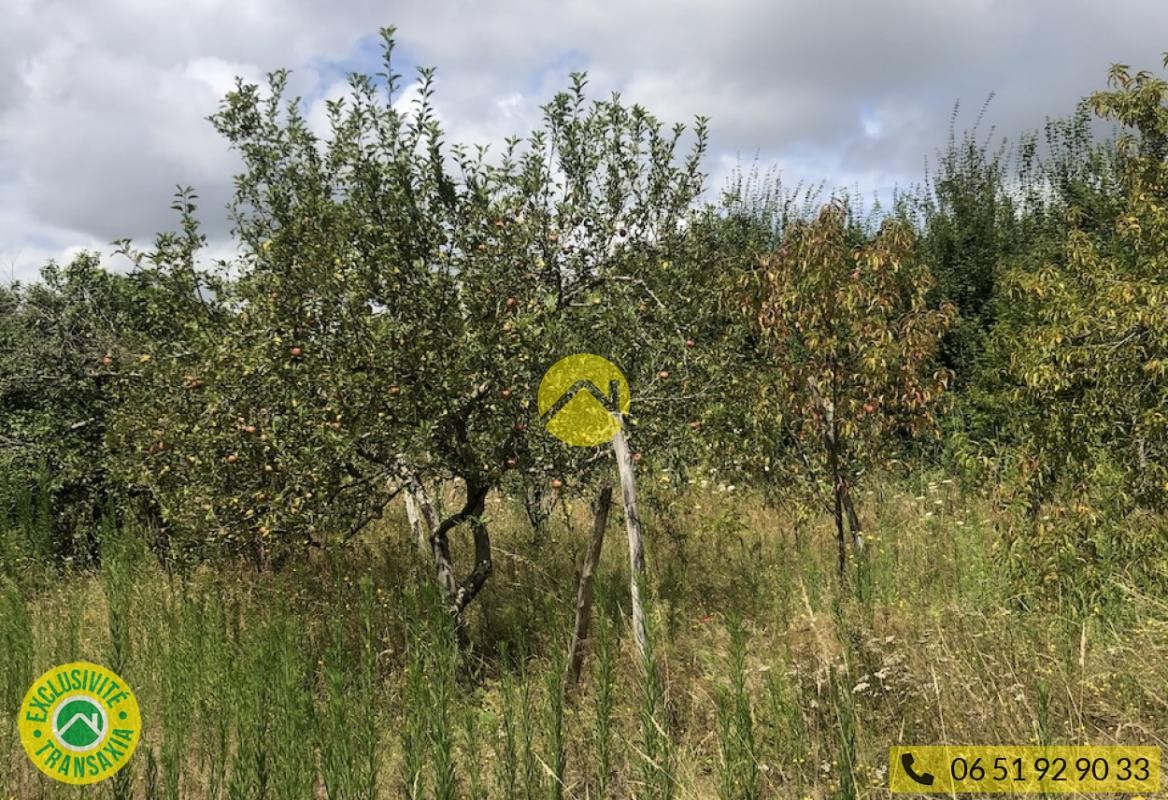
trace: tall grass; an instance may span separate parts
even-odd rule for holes
[[[616,737],[614,717],[616,701],[616,663],[612,625],[606,615],[600,615],[594,624],[595,630],[594,679],[593,683],[594,719],[590,742],[593,758],[593,772],[591,776],[597,797],[608,797],[615,761]]]
[[[501,797],[507,800],[514,800],[520,796],[519,762],[520,758],[517,729],[520,712],[514,681],[509,670],[503,673],[501,690],[502,704],[500,724],[495,746],[496,782]],[[505,641],[500,648],[501,661],[506,665],[509,649]]]
[[[641,597],[645,599],[646,615],[646,647],[640,658],[640,673],[638,677],[640,706],[639,711],[640,735],[633,747],[639,768],[640,780],[637,796],[646,800],[668,800],[674,796],[676,783],[674,759],[675,755],[666,700],[666,687],[661,663],[658,654],[659,645],[656,641],[658,628],[654,623],[648,592],[642,587]]]
[[[567,659],[553,659],[552,667],[545,671],[544,681],[545,697],[545,739],[547,743],[545,766],[549,774],[547,797],[551,800],[564,800],[567,760],[565,720],[564,671]]]
[[[426,757],[428,729],[426,719],[429,692],[426,684],[424,646],[424,639],[419,632],[419,623],[412,618],[409,627],[408,648],[404,687],[401,699],[404,707],[401,728],[402,777],[402,795],[410,800],[418,800],[425,796],[425,783],[424,768]]]
[[[483,713],[477,704],[469,703],[463,708],[464,754],[464,763],[474,766],[467,771],[467,787],[466,796],[471,800],[485,800],[488,796],[488,783],[487,776],[479,766],[484,762],[481,739],[481,717]]]
[[[401,518],[393,517],[364,541],[271,574],[227,562],[172,576],[160,570],[137,532],[103,525],[101,570],[46,562],[36,554],[43,539],[34,502],[0,525],[0,741],[0,798],[77,798],[77,791],[37,774],[21,752],[12,715],[35,675],[64,660],[89,659],[120,671],[137,693],[145,727],[138,754],[102,791],[105,797],[230,800],[269,798],[661,798],[864,797],[887,786],[887,746],[900,742],[1164,743],[1168,716],[1168,604],[1132,585],[1121,589],[1126,601],[1083,619],[1017,609],[998,564],[1001,532],[1019,521],[954,484],[927,479],[913,486],[886,484],[865,497],[870,535],[862,592],[841,589],[833,576],[829,522],[795,507],[770,509],[753,496],[696,488],[644,513],[652,557],[646,585],[652,648],[639,660],[627,626],[627,565],[619,546],[611,541],[597,576],[596,617],[582,681],[565,706],[561,680],[578,542],[570,531],[587,529],[585,507],[548,521],[545,535],[533,544],[522,507],[495,501],[496,573],[469,619],[475,650],[460,659],[452,627]]]
[[[756,747],[755,726],[746,665],[747,635],[740,619],[733,617],[729,622],[730,643],[727,668],[728,685],[715,687],[716,694],[719,747],[719,797],[723,800],[756,800],[760,797],[758,752]]]

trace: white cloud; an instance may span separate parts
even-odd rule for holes
[[[323,140],[328,138],[330,131],[327,103],[336,101],[349,96],[351,90],[346,80],[339,80],[330,85],[319,98],[312,102],[305,116],[310,130],[317,137]]]
[[[508,120],[517,119],[522,119],[524,115],[524,96],[519,92],[511,92],[505,96],[496,100],[495,106],[504,119]]]
[[[227,249],[225,207],[238,161],[206,121],[238,74],[255,83],[279,66],[293,69],[289,90],[307,98],[313,130],[327,130],[323,100],[344,93],[344,70],[378,71],[371,39],[381,25],[396,23],[401,59],[439,67],[435,104],[450,142],[500,142],[507,134],[528,132],[555,91],[566,88],[569,70],[587,68],[594,98],[619,90],[669,123],[710,115],[713,146],[706,167],[714,190],[736,158],[779,164],[791,186],[800,178],[860,185],[864,192],[920,179],[922,160],[945,142],[953,101],[964,102],[959,126],[968,125],[987,94],[998,92],[985,120],[1006,135],[1040,127],[1046,116],[1069,113],[1078,97],[1104,85],[1106,70],[1114,60],[1155,69],[1168,25],[1168,6],[1155,0],[1037,0],[1024,4],[995,0],[895,0],[875,5],[835,0],[653,0],[537,2],[530,0],[403,2],[389,10],[377,0],[325,5],[307,0],[188,0],[180,5],[143,0],[8,0],[0,38],[0,269],[28,278],[44,256],[129,235],[142,243],[175,222],[168,208],[175,184],[193,184],[201,195],[201,216],[213,241]],[[407,75],[399,102],[409,103],[413,76]]]

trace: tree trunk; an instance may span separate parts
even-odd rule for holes
[[[436,571],[436,575],[440,590],[449,608],[453,610],[453,603],[456,590],[456,585],[453,566],[446,532],[450,529],[444,528],[445,522],[430,535],[430,543]]]
[[[821,417],[821,428],[828,459],[833,498],[832,508],[837,536],[837,566],[841,579],[845,576],[847,560],[847,536],[845,532],[844,517],[846,513],[856,551],[863,551],[862,529],[851,499],[849,489],[840,464],[840,448],[837,419],[834,414],[834,400],[823,397],[818,382],[813,378],[808,378],[808,384],[815,405]]]
[[[847,552],[847,547],[842,507],[841,486],[838,479],[835,483],[833,513],[837,536],[837,563],[839,576],[842,580],[846,574]]]
[[[837,547],[837,564],[839,576],[842,580],[846,574],[847,552],[842,493],[843,488],[840,473],[836,432],[836,423],[833,403],[822,396],[817,381],[813,378],[809,378],[808,383],[814,403],[820,415],[820,425],[828,460],[829,477],[832,484],[832,512],[836,529]]]
[[[546,533],[546,524],[551,514],[555,498],[555,489],[552,490],[550,502],[545,492],[543,482],[532,482],[524,487],[523,496],[524,509],[532,529],[532,545],[539,543],[544,537]]]
[[[489,531],[481,516],[483,510],[481,502],[479,508],[471,523],[474,543],[475,563],[471,571],[459,586],[454,599],[454,607],[461,622],[461,614],[477,595],[493,571],[492,552]]]
[[[849,527],[852,537],[852,542],[857,552],[862,553],[864,549],[863,527],[855,507],[850,491],[850,487],[846,479],[841,479],[842,489],[842,501],[848,520]]]
[[[482,588],[492,571],[491,548],[488,529],[482,518],[485,507],[485,497],[490,487],[474,485],[468,481],[466,489],[466,503],[459,512],[447,518],[438,524],[429,538],[436,568],[438,582],[457,630],[460,643],[465,646],[467,641],[462,613]],[[471,572],[461,584],[456,584],[448,539],[450,530],[467,520],[471,521],[475,546],[475,564]]]
[[[438,524],[436,512],[423,485],[416,476],[410,476],[407,480],[405,495],[406,509],[408,519],[419,549],[424,555],[430,548],[430,537]]]
[[[411,492],[407,491],[405,495],[405,508],[409,524],[419,550],[423,553],[428,549],[429,534],[423,530],[422,524],[419,514],[416,502]]]
[[[271,571],[271,562],[269,554],[262,536],[257,532],[253,534],[255,549],[255,560],[257,572],[266,573]]]
[[[642,532],[637,503],[635,480],[632,457],[624,433],[623,423],[613,440],[621,486],[627,534],[629,543],[630,575],[630,590],[634,635],[639,655],[643,658],[645,654],[647,637],[644,613],[640,597],[639,582],[645,571],[645,565]]]
[[[574,688],[579,679],[584,659],[584,644],[588,638],[592,609],[595,572],[600,559],[612,500],[613,487],[609,482],[602,486],[593,506],[593,524],[592,535],[584,558],[579,580],[572,643],[570,648],[564,685],[566,692]]]
[[[165,572],[169,573],[173,566],[172,560],[173,554],[171,538],[171,531],[165,520],[160,507],[157,501],[149,490],[142,488],[134,488],[131,495],[136,501],[137,518],[141,520],[150,534],[151,542],[151,548],[158,559],[161,567]],[[95,528],[99,521],[95,520]]]

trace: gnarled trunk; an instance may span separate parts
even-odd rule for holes
[[[430,537],[430,543],[435,565],[438,583],[457,629],[460,643],[467,644],[463,611],[477,595],[493,570],[489,532],[482,518],[488,486],[481,486],[468,482],[466,489],[466,501],[462,509],[437,525]],[[466,520],[471,522],[475,546],[475,564],[468,576],[460,583],[456,581],[449,546],[448,533]]]
[[[842,489],[841,500],[846,513],[854,547],[858,553],[862,553],[864,549],[863,527],[850,493],[850,486],[846,479],[841,478]]]

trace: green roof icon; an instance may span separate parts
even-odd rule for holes
[[[105,726],[105,716],[99,704],[90,697],[80,696],[67,701],[60,706],[55,715],[54,724],[54,732],[59,741],[73,750],[85,750],[91,748],[102,739]]]

